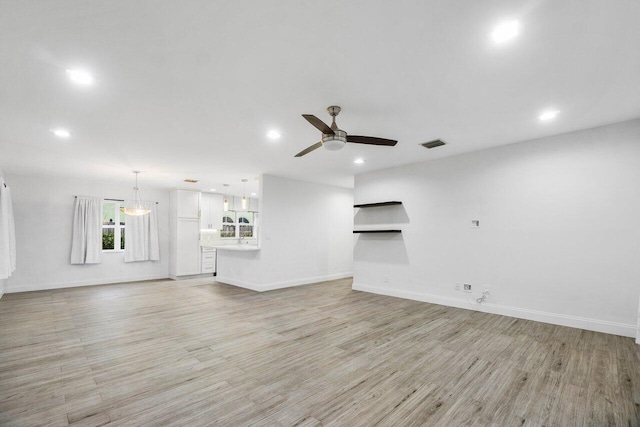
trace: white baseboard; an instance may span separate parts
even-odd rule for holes
[[[487,303],[479,304],[470,302],[464,299],[441,296],[412,291],[376,287],[355,283],[351,286],[354,290],[396,297],[478,311],[552,324],[571,327],[629,337],[636,337],[636,325],[614,322],[555,313]]]
[[[203,273],[201,274],[188,275],[180,276],[176,276],[171,274],[167,277],[169,278],[176,281],[184,280],[188,279],[203,278],[209,277],[213,279],[216,277],[212,275],[214,274],[212,273]]]
[[[342,273],[337,273],[300,279],[262,284],[247,282],[233,278],[218,276],[216,277],[216,281],[222,283],[244,288],[259,292],[261,292],[290,287],[299,286],[326,281],[341,279],[351,277],[353,272],[344,272]]]
[[[0,279],[0,300],[5,293],[6,291],[6,280],[4,279]]]
[[[31,285],[13,286],[8,286],[7,293],[14,293],[47,290],[77,287],[101,285],[152,280],[168,279],[168,274],[160,274],[156,275],[148,275],[130,276],[112,277],[107,279],[101,278],[90,280],[69,281],[48,283]]]

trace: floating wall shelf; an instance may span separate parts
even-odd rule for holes
[[[401,230],[397,229],[385,229],[381,230],[354,230],[353,232],[354,234],[359,233],[401,233]]]
[[[388,201],[386,202],[381,202],[365,204],[358,204],[354,205],[354,208],[362,208],[379,207],[383,206],[400,205],[403,203],[399,201]]]

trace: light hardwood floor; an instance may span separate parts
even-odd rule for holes
[[[180,282],[158,281],[5,295],[0,302],[0,422],[1,426],[82,425],[161,425],[190,426],[210,425],[327,426],[457,426],[466,425],[524,426],[640,425],[640,353],[633,339],[353,291],[349,279],[263,293],[258,293],[201,279]]]

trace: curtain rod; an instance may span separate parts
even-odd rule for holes
[[[126,200],[121,199],[105,198],[103,198],[103,200],[114,201],[124,202]],[[78,196],[74,196],[74,198],[78,199]],[[154,203],[159,204],[159,202],[156,202]]]

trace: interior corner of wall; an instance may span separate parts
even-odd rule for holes
[[[639,297],[638,316],[636,330],[636,344],[640,344],[640,299]]]

